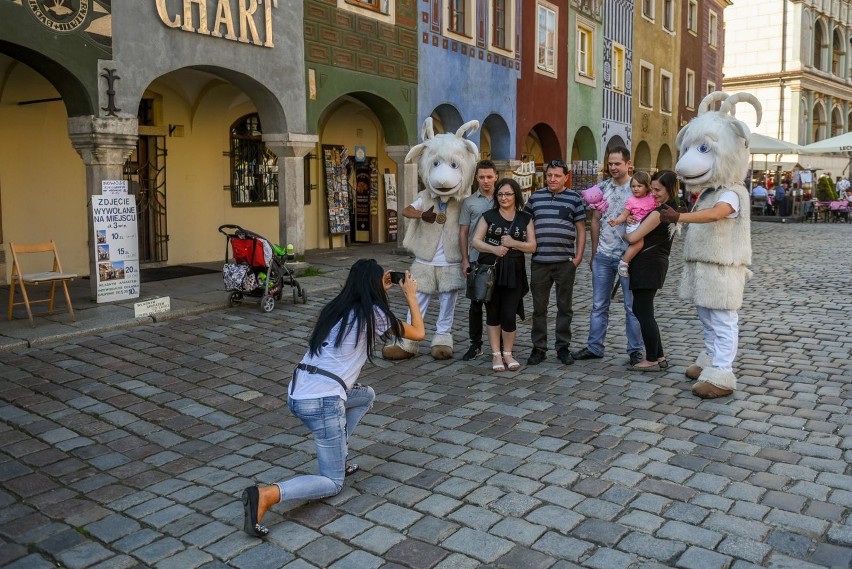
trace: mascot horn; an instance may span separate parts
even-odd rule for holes
[[[748,144],[750,133],[749,128],[735,117],[735,105],[743,101],[754,106],[758,125],[761,118],[761,103],[750,93],[729,94],[714,91],[699,104],[698,115],[677,134],[676,145],[681,155],[674,169],[690,191],[701,190],[692,213],[672,214],[671,220],[689,224],[684,240],[684,264],[678,296],[695,304],[704,329],[705,348],[686,371],[687,378],[698,379],[691,391],[701,398],[712,398],[730,395],[738,387],[733,367],[738,345],[738,309],[742,306],[745,283],[752,275],[749,267],[752,257],[750,223],[750,195],[742,183],[747,174],[749,158]],[[712,110],[717,102],[722,102],[719,111]]]
[[[417,297],[421,313],[425,317],[432,295],[438,295],[440,307],[431,349],[432,356],[437,359],[450,359],[453,353],[453,341],[451,330],[458,291],[466,286],[461,270],[461,254],[459,244],[459,217],[462,201],[469,195],[479,155],[478,147],[465,137],[478,131],[479,122],[474,120],[464,124],[454,133],[435,134],[431,118],[426,118],[421,131],[422,142],[411,149],[405,159],[406,163],[417,162],[420,179],[425,189],[418,193],[416,200],[402,211],[407,220],[403,246],[416,256],[409,270],[418,283]],[[405,339],[397,339],[383,348],[383,357],[392,360],[410,358],[418,353],[420,343]]]

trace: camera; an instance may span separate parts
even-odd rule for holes
[[[393,284],[399,284],[405,280],[405,273],[400,271],[390,271],[390,279]]]

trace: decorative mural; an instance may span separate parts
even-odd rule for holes
[[[44,26],[54,32],[61,34],[69,34],[76,33],[85,35],[91,41],[100,47],[111,51],[112,43],[111,0],[7,0],[30,12],[35,19]]]

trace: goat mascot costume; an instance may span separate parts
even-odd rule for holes
[[[403,213],[408,219],[403,246],[415,255],[415,260],[409,270],[418,283],[417,299],[421,313],[425,317],[432,295],[439,295],[440,307],[431,352],[434,359],[450,359],[453,353],[453,339],[451,333],[458,291],[465,287],[465,281],[461,272],[461,254],[459,244],[459,219],[462,201],[469,195],[479,154],[476,144],[464,137],[479,130],[479,122],[474,120],[464,124],[454,133],[435,134],[431,118],[426,118],[421,131],[422,143],[412,148],[405,158],[406,162],[417,162],[419,176],[425,188]],[[404,339],[397,339],[383,348],[383,357],[390,360],[406,359],[415,356],[419,349],[419,342]]]
[[[660,215],[663,221],[689,223],[684,242],[684,266],[679,289],[680,298],[695,303],[704,332],[705,349],[685,372],[688,378],[697,380],[691,391],[702,399],[729,396],[737,387],[737,380],[732,369],[738,346],[738,309],[742,306],[745,283],[751,276],[750,195],[742,183],[747,173],[749,158],[748,143],[750,135],[749,127],[735,118],[735,104],[746,101],[754,106],[758,125],[761,117],[761,105],[753,95],[747,93],[727,94],[720,91],[706,96],[699,106],[698,115],[677,134],[676,144],[681,156],[674,169],[690,191],[701,190],[692,212],[679,214],[670,208]],[[718,111],[712,110],[717,102],[722,102]]]

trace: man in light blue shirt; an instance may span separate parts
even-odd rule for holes
[[[644,360],[644,345],[638,320],[632,310],[633,297],[627,277],[619,277],[617,272],[619,263],[627,246],[624,236],[625,224],[610,226],[608,221],[617,217],[624,210],[627,199],[632,195],[630,187],[631,179],[629,173],[631,166],[630,151],[622,146],[616,146],[609,151],[606,162],[611,178],[600,185],[608,204],[607,212],[602,215],[598,210],[591,210],[591,239],[592,257],[590,262],[592,272],[593,306],[591,311],[589,336],[586,347],[572,354],[575,360],[602,358],[605,350],[604,346],[608,325],[611,295],[616,279],[620,278],[626,321],[627,348],[630,364],[634,365]]]

